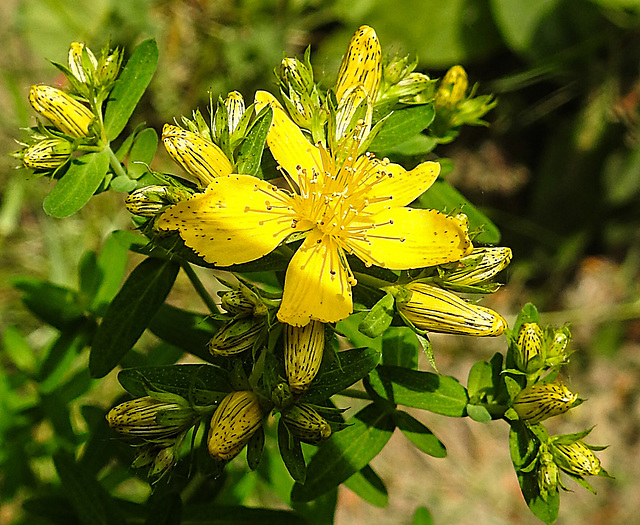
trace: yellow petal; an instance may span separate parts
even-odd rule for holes
[[[358,169],[366,169],[364,163],[372,163],[375,167],[374,175],[378,180],[372,185],[369,195],[370,204],[366,208],[367,212],[375,213],[389,207],[402,207],[411,203],[429,188],[437,178],[440,172],[440,165],[436,162],[424,162],[408,172],[400,165],[391,163],[385,165],[383,161],[375,159],[371,160],[364,156],[358,161]]]
[[[270,104],[273,111],[273,120],[267,138],[267,144],[274,158],[300,187],[299,178],[302,169],[306,170],[310,178],[313,170],[318,170],[322,165],[321,157],[318,149],[307,140],[300,129],[288,116],[277,100],[269,93],[265,91],[258,91],[255,96],[256,111],[260,111],[265,105]]]
[[[349,43],[347,51],[343,58],[339,71],[335,89],[337,99],[340,101],[346,91],[356,85],[362,85],[372,101],[375,101],[382,75],[381,60],[381,48],[375,32],[370,26],[362,25],[355,33]]]
[[[306,326],[312,319],[326,323],[336,322],[349,316],[352,312],[350,273],[343,254],[331,236],[324,235],[316,230],[312,230],[291,260],[286,273],[283,299],[277,315],[280,321],[295,326]]]
[[[180,202],[166,211],[160,218],[157,225],[161,230],[178,231],[184,242],[208,262],[221,267],[255,260],[271,252],[288,235],[293,233],[292,214],[289,209],[290,197],[283,191],[262,180],[246,175],[232,175],[214,179],[205,192],[185,201]]]
[[[438,211],[407,208],[390,208],[380,212],[373,217],[376,227],[365,232],[366,240],[352,235],[345,240],[348,248],[365,263],[398,270],[425,267],[455,261],[471,252],[473,248],[468,235],[466,217],[450,217]],[[352,222],[351,227],[357,226]]]

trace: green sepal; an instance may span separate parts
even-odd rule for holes
[[[302,451],[300,440],[295,437],[289,430],[282,420],[280,419],[277,426],[278,444],[280,454],[284,463],[292,478],[299,483],[304,484],[306,479],[306,465]]]

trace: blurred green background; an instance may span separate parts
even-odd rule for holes
[[[615,480],[594,479],[597,497],[576,486],[562,498],[559,524],[627,524],[636,522],[640,496],[638,441],[640,437],[640,297],[638,286],[640,263],[640,0],[539,0],[524,3],[511,0],[244,0],[137,0],[129,3],[116,0],[4,0],[0,10],[0,332],[16,330],[37,348],[53,337],[22,305],[19,293],[9,283],[17,275],[31,275],[76,288],[76,267],[85,249],[98,249],[113,229],[131,229],[121,194],[101,194],[70,219],[58,220],[46,216],[40,204],[52,185],[45,180],[29,180],[8,153],[17,149],[21,130],[35,122],[26,100],[31,83],[59,84],[64,80],[47,61],[65,62],[70,41],[82,41],[96,51],[109,41],[129,52],[144,39],[156,37],[160,50],[160,65],[132,123],[145,122],[160,132],[163,123],[207,105],[209,96],[240,90],[249,101],[256,89],[274,88],[273,72],[283,54],[300,55],[310,43],[316,75],[330,83],[352,32],[364,22],[375,27],[384,50],[417,53],[421,70],[437,78],[452,64],[462,63],[481,93],[495,93],[500,103],[488,116],[490,128],[465,128],[456,142],[436,149],[436,155],[453,159],[455,168],[447,179],[494,220],[514,254],[507,286],[484,302],[512,321],[524,302],[534,301],[548,323],[572,322],[575,354],[564,378],[588,403],[564,417],[549,421],[550,433],[574,432],[596,424],[590,442],[611,446],[599,456]],[[424,457],[396,437],[373,464],[390,490],[389,507],[379,510],[343,488],[340,493],[336,523],[409,523],[417,505],[428,506],[438,524],[538,523],[525,507],[508,457],[507,426],[500,423],[486,425],[431,416],[429,425],[450,448],[447,460]],[[28,472],[6,469],[0,473],[0,524],[21,517],[21,501],[52,479],[51,466],[41,460]],[[464,379],[472,363],[505,348],[502,341],[476,341],[456,336],[433,336],[440,371]],[[13,413],[1,392],[11,388],[16,366],[0,354],[0,412]],[[2,443],[14,438],[12,418],[0,418],[0,463],[10,465]],[[27,439],[40,444],[51,438],[45,428],[33,428]],[[153,168],[170,170],[167,158],[159,155]],[[111,402],[92,390],[89,394],[107,407]]]

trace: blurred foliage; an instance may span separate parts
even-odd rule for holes
[[[640,101],[640,2],[636,0],[543,0],[528,2],[466,0],[389,2],[384,0],[273,0],[263,1],[149,0],[122,3],[115,0],[27,2],[8,0],[0,5],[0,45],[0,150],[15,151],[16,129],[34,123],[25,95],[31,82],[61,82],[44,59],[58,60],[65,55],[70,41],[82,41],[97,49],[109,40],[129,53],[143,40],[153,36],[160,45],[160,64],[131,126],[143,121],[158,131],[163,123],[208,103],[208,89],[216,96],[236,88],[249,98],[258,86],[274,85],[273,68],[280,62],[282,50],[297,56],[311,43],[316,71],[336,71],[346,40],[362,22],[374,26],[387,47],[397,46],[420,57],[419,69],[444,70],[454,63],[462,62],[482,93],[496,93],[500,103],[490,116],[490,130],[465,129],[456,143],[437,150],[453,160],[454,169],[446,178],[492,218],[503,233],[503,243],[514,249],[510,291],[502,298],[504,310],[518,312],[523,301],[518,292],[526,290],[545,318],[559,323],[570,317],[584,331],[582,364],[596,358],[588,349],[615,357],[627,343],[638,343],[640,239],[640,161],[638,105]],[[43,493],[29,504],[30,518],[23,517],[21,503],[32,492],[48,486],[56,476],[93,480],[104,465],[92,460],[94,447],[109,447],[127,463],[132,452],[114,441],[85,442],[87,436],[107,427],[102,415],[120,390],[112,383],[99,384],[87,376],[83,326],[79,325],[73,342],[59,342],[52,331],[40,327],[20,303],[20,294],[5,284],[11,277],[28,273],[77,290],[76,266],[86,249],[96,249],[111,230],[130,227],[120,199],[111,195],[98,198],[65,224],[42,215],[41,204],[47,181],[26,182],[10,156],[0,157],[0,326],[3,336],[0,373],[0,401],[4,415],[0,424],[1,522],[64,523],[70,509],[49,506],[55,494]],[[257,501],[263,500],[252,475],[235,485],[243,464],[220,480],[202,480],[181,490],[190,495],[213,490],[224,482],[229,488],[220,504],[236,505],[250,495]],[[148,496],[148,486],[140,479],[120,485],[130,474],[122,468],[103,481],[103,487],[141,506]],[[85,523],[97,523],[83,497],[97,508],[104,504],[103,489],[88,482],[74,495],[72,504]],[[169,345],[157,345],[150,356],[133,354],[129,364],[174,362],[181,353]],[[598,523],[629,523],[636,515],[622,503],[614,519],[605,514]],[[158,491],[154,497],[165,498],[166,517],[182,512],[173,495]],[[118,274],[124,276],[125,264],[116,247],[109,247]],[[67,455],[84,446],[80,473]],[[194,523],[208,518],[193,507],[188,511]],[[327,517],[310,509],[302,512],[319,523]],[[119,509],[110,509],[100,519],[117,521]],[[572,309],[572,314],[545,317],[545,311]],[[291,486],[276,486],[273,492],[287,496]],[[431,523],[430,516],[416,514],[415,523]],[[623,393],[637,399],[637,387],[630,386]],[[264,520],[287,519],[277,512]],[[283,465],[270,465],[274,478]],[[621,410],[635,404],[625,397]],[[178,289],[175,300],[185,300]]]

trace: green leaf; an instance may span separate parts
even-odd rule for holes
[[[383,334],[390,325],[392,321],[395,312],[394,308],[395,300],[392,294],[387,294],[375,304],[360,323],[358,327],[359,331],[369,337],[375,338]]]
[[[287,510],[277,510],[265,508],[257,508],[242,506],[226,506],[207,504],[199,504],[190,502],[182,508],[182,525],[247,525],[251,524],[270,525],[303,525],[307,523],[298,513]]]
[[[241,174],[256,175],[259,169],[267,134],[270,128],[273,116],[273,111],[269,106],[260,112],[248,132],[247,135],[239,148],[236,166],[236,172]]]
[[[214,322],[205,315],[180,309],[163,303],[149,324],[149,330],[161,339],[183,350],[199,357],[205,361],[211,361],[212,357],[207,347],[208,343],[222,323],[222,321]]]
[[[418,364],[418,358],[420,351],[420,343],[414,332],[409,327],[391,327],[382,335],[382,363],[385,365],[402,367],[416,369]]]
[[[111,371],[134,345],[166,298],[173,285],[180,266],[170,261],[148,258],[134,269],[108,308],[94,338],[89,363],[89,368],[93,377],[102,377]]]
[[[107,137],[110,141],[115,139],[124,129],[136,106],[146,89],[155,71],[158,59],[158,49],[155,40],[149,39],[141,43],[134,51],[118,78],[107,102],[105,113],[104,124]]]
[[[99,152],[89,153],[71,161],[70,165],[63,177],[58,181],[52,190],[45,198],[43,202],[43,209],[47,214],[57,218],[68,217],[83,207],[95,193],[104,178],[109,166],[109,153],[104,150]]]
[[[284,423],[281,418],[278,423],[277,431],[278,439],[278,445],[281,457],[291,477],[297,482],[304,484],[306,477],[306,464],[303,455],[300,440],[293,436]]]
[[[146,128],[138,134],[129,153],[128,174],[132,179],[137,179],[147,172],[148,168],[154,157],[157,149],[158,141],[158,136],[156,132],[153,128]]]
[[[120,513],[118,507],[103,487],[91,476],[87,474],[81,466],[76,463],[71,455],[67,453],[60,452],[52,456],[55,466],[65,491],[80,523],[87,525],[110,525],[127,523]]]
[[[391,436],[394,429],[393,419],[391,415],[383,411],[375,404],[369,404],[347,422],[350,426],[334,434],[321,447],[308,464],[306,481],[304,485],[296,483],[293,488],[291,495],[292,501],[310,501],[336,487],[357,472],[362,469],[380,452]]]
[[[458,210],[467,215],[470,225],[470,230],[481,228],[484,230],[474,239],[474,243],[493,245],[499,243],[501,238],[500,231],[490,219],[470,202],[452,186],[446,182],[438,179],[419,199],[420,205],[424,208],[430,208],[437,209],[446,213]]]
[[[386,119],[380,131],[371,144],[369,150],[378,154],[387,153],[418,135],[431,124],[435,116],[435,112],[431,104],[425,104],[408,107],[408,108],[395,111]]]
[[[414,136],[406,141],[388,150],[390,154],[397,154],[405,156],[423,156],[430,152],[437,146],[438,142],[437,138],[422,134]]]
[[[413,521],[411,525],[434,525],[433,519],[430,513],[426,507],[418,507],[415,512]]]
[[[354,492],[363,499],[375,506],[383,508],[388,505],[388,492],[382,480],[371,467],[368,465],[354,474],[344,482],[344,485]]]
[[[127,176],[122,175],[114,178],[111,182],[109,187],[114,191],[121,193],[127,193],[132,191],[137,188],[137,182]]]
[[[101,315],[103,307],[108,303],[110,303],[117,293],[126,269],[128,259],[127,256],[127,250],[118,241],[113,233],[107,240],[103,246],[97,258],[97,264],[101,277],[100,285],[95,295],[91,308],[94,313]]]
[[[393,403],[422,409],[447,416],[460,417],[466,415],[466,407],[468,399],[466,390],[454,377],[390,366],[380,365],[369,374],[370,385],[377,394]]]
[[[467,413],[471,419],[477,422],[482,423],[486,423],[491,421],[492,417],[487,408],[481,405],[467,404]]]
[[[90,475],[97,476],[98,472],[113,458],[120,445],[117,440],[105,439],[105,436],[110,432],[110,428],[105,418],[105,410],[101,407],[90,405],[85,405],[81,407],[81,414],[88,427],[88,437],[83,446],[81,455],[78,461],[84,470]]]
[[[447,453],[446,448],[442,442],[422,423],[404,411],[398,410],[394,413],[395,424],[406,437],[421,451],[431,456],[441,458],[446,457]]]
[[[84,318],[84,314],[79,304],[77,293],[73,290],[31,277],[18,277],[11,282],[13,286],[24,293],[22,300],[26,307],[41,320],[61,330],[70,328]]]
[[[492,369],[490,364],[484,361],[478,361],[471,367],[469,374],[467,387],[469,398],[474,401],[478,401],[482,399],[484,394],[486,394],[493,389]]]
[[[341,352],[336,355],[338,359],[332,362],[325,359],[319,371],[317,379],[313,382],[309,390],[301,396],[300,401],[308,403],[318,403],[323,401],[338,392],[352,385],[373,370],[380,361],[380,354],[376,350],[368,348],[358,348]]]
[[[141,397],[148,394],[148,388],[161,391],[177,394],[188,400],[192,400],[196,405],[212,405],[216,404],[229,393],[233,390],[226,371],[216,366],[201,364],[187,364],[183,365],[156,366],[125,369],[119,372],[118,379],[122,386],[135,397]]]
[[[10,326],[6,328],[2,337],[4,352],[16,367],[20,371],[29,375],[35,374],[37,360],[33,349],[15,326]]]

